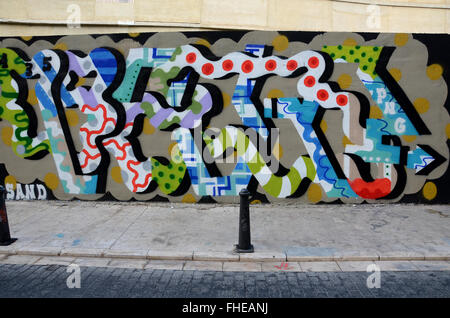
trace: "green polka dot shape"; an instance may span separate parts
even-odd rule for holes
[[[378,60],[382,47],[374,46],[346,46],[341,45],[337,46],[323,46],[322,51],[329,54],[332,59],[335,60],[339,58],[346,60],[349,63],[359,63],[360,70],[369,75],[374,79],[377,75],[375,69],[376,64]]]
[[[186,172],[186,166],[183,160],[179,163],[172,161],[166,166],[160,162],[153,158],[151,158],[153,180],[157,182],[160,189],[164,194],[170,194],[174,192],[179,186],[183,179]],[[176,155],[181,157],[181,152]]]

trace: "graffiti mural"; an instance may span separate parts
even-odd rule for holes
[[[270,32],[205,32],[92,35],[10,38],[0,38],[0,126],[1,136],[0,179],[8,191],[7,198],[18,200],[42,199],[123,200],[199,202],[235,202],[240,190],[249,189],[253,203],[291,200],[308,203],[449,202],[448,180],[450,124],[447,81],[449,35]]]

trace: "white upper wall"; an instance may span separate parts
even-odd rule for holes
[[[70,34],[134,32],[143,32],[232,29],[314,31],[378,32],[435,33],[450,33],[450,0],[300,0],[56,0],[0,0],[0,36]],[[78,28],[69,28],[67,23],[78,23],[82,26]]]

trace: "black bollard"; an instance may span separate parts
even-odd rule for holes
[[[238,245],[235,245],[235,252],[240,253],[253,253],[254,251],[253,245],[251,243],[250,223],[249,204],[249,200],[250,192],[246,189],[244,189],[239,192],[240,197],[240,202],[239,225],[239,241]]]
[[[5,200],[6,198],[6,191],[4,187],[0,185],[0,246],[6,246],[11,244],[17,240],[16,238],[11,238],[10,233],[8,220],[7,216]]]

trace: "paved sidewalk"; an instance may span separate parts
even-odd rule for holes
[[[0,261],[22,256],[35,257],[33,263],[46,258],[60,256],[59,260],[79,258],[117,262],[129,260],[141,261],[143,266],[171,261],[182,264],[184,270],[203,261],[222,270],[238,262],[242,265],[257,263],[262,266],[282,266],[282,262],[289,262],[293,267],[323,262],[321,266],[350,266],[351,262],[402,261],[396,263],[407,268],[417,268],[416,261],[441,261],[442,267],[448,269],[450,258],[450,205],[294,205],[288,204],[250,205],[252,242],[255,248],[255,254],[236,254],[231,251],[238,238],[239,205],[120,202],[52,201],[6,201],[12,237],[17,237],[18,241],[8,247],[0,247]]]

